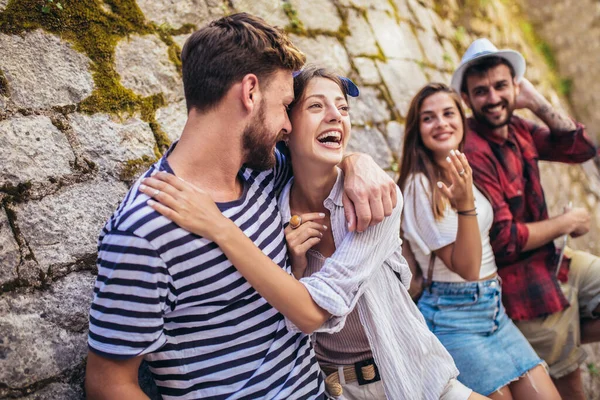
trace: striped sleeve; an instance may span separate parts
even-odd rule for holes
[[[97,262],[98,272],[90,313],[88,345],[90,349],[101,355],[111,358],[125,359],[155,351],[167,341],[163,332],[163,312],[170,307],[173,298],[170,291],[172,281],[164,262],[148,241],[128,232],[114,230],[107,233],[100,242]]]
[[[438,250],[456,241],[456,235],[458,227],[458,217],[455,211],[451,207],[447,207],[444,216],[441,220],[436,220],[433,213],[429,182],[424,175],[420,174],[409,178],[404,189],[405,206],[404,208],[403,231],[406,238],[410,241],[411,245],[416,244],[424,255],[428,255],[433,251]]]

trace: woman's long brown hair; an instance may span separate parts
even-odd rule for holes
[[[461,100],[457,93],[446,85],[441,83],[430,83],[424,87],[413,97],[407,114],[403,148],[403,153],[401,161],[400,176],[398,182],[400,189],[404,191],[407,179],[412,175],[420,173],[424,174],[428,181],[432,192],[432,209],[435,219],[439,221],[443,216],[449,201],[442,194],[436,183],[442,179],[444,170],[435,163],[432,152],[425,147],[420,132],[420,113],[423,102],[429,97],[437,93],[447,93],[455,102],[461,116],[463,124],[463,129],[466,129],[466,119],[464,111],[461,105]],[[462,140],[459,144],[458,149],[462,151],[466,135],[464,131]]]

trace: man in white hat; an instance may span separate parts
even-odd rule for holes
[[[503,286],[503,302],[508,313],[549,367],[561,395],[566,399],[584,399],[579,367],[587,357],[580,344],[600,340],[600,289],[600,258],[587,253],[565,249],[558,251],[554,244],[554,239],[581,236],[589,231],[590,215],[585,208],[569,208],[561,215],[549,218],[540,179],[538,160],[579,163],[592,159],[597,152],[584,127],[550,104],[524,76],[526,64],[522,55],[512,50],[498,50],[488,39],[478,39],[469,46],[452,78],[452,87],[459,92],[472,111],[468,124],[465,152],[472,166],[475,183],[488,194],[494,210],[494,220],[490,236]],[[516,109],[530,109],[545,125],[539,125],[512,114]]]

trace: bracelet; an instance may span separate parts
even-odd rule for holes
[[[458,213],[459,216],[476,216],[479,214],[475,213],[469,214],[467,213]]]
[[[457,210],[457,214],[462,215],[469,215],[469,213],[472,213],[476,211],[476,208],[472,208],[474,209],[462,210]]]

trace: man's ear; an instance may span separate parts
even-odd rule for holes
[[[461,92],[461,97],[464,102],[468,107],[472,109],[471,103],[470,102],[469,97],[466,92]]]
[[[515,97],[517,97],[520,93],[520,91],[521,87],[519,82],[518,82],[516,77],[513,78],[513,82],[515,89]]]
[[[242,82],[242,94],[242,103],[245,109],[250,113],[253,111],[254,107],[258,104],[260,93],[258,79],[255,74],[248,74],[243,77]]]

